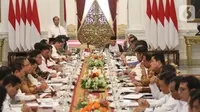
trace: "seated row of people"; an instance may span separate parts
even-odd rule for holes
[[[194,90],[200,91],[200,82],[197,77],[191,76],[177,76],[179,75],[175,67],[171,65],[167,64],[165,64],[164,54],[155,53],[157,54],[151,54],[147,53],[147,49],[145,50],[141,50],[146,48],[146,46],[141,44],[141,48],[135,50],[137,58],[139,62],[135,67],[131,67],[127,70],[124,73],[132,77],[133,83],[137,86],[136,88],[136,92],[151,92],[152,95],[155,100],[151,100],[141,99],[138,101],[140,106],[135,109],[134,112],[188,112],[197,112],[196,109],[197,107],[192,106],[193,104],[189,105],[191,101],[190,101],[194,96],[192,94]],[[199,103],[195,102],[200,107]],[[148,86],[149,88],[144,87],[144,86]]]
[[[69,57],[66,55],[60,54],[59,52],[62,48],[64,42],[63,41],[64,36],[58,36],[58,37],[54,39],[53,45],[51,45],[47,43],[40,42],[35,44],[35,50],[29,52],[29,56],[27,58],[25,57],[20,57],[15,59],[13,64],[9,67],[4,66],[0,67],[0,91],[1,95],[0,100],[0,111],[3,112],[15,112],[10,106],[10,105],[18,102],[18,101],[31,100],[36,99],[38,93],[45,91],[51,90],[45,81],[49,79],[57,76],[58,72],[60,72],[60,65],[56,63],[63,61],[71,61],[71,57]],[[30,112],[32,111],[28,106],[24,105],[22,108],[22,112]]]
[[[174,66],[175,65],[166,64],[164,54],[158,53],[152,54],[148,52],[148,47],[146,42],[142,40],[137,40],[134,38],[129,38],[128,40],[130,44],[130,47],[134,47],[134,53],[130,55],[132,56],[136,55],[138,62],[133,66],[131,66],[127,64],[126,60],[125,53],[122,53],[121,59],[123,60],[124,64],[124,65],[128,65],[128,66],[128,69],[123,73],[130,76],[133,82],[137,87],[136,88],[136,92],[151,92],[152,96],[155,100],[151,100],[141,99],[139,101],[139,107],[138,107],[133,111],[136,112],[190,112],[199,112],[200,104],[200,99],[199,101],[200,95],[200,83],[199,79],[194,76],[178,76],[180,75],[178,71]],[[133,40],[136,40],[137,42],[133,43]],[[131,40],[132,39],[132,44],[130,40]]]

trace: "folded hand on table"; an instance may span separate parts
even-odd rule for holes
[[[131,71],[130,69],[126,69],[124,72],[124,74],[128,75]]]
[[[51,78],[56,78],[58,76],[55,74],[51,74]]]
[[[132,83],[136,86],[142,86],[142,83],[137,81],[135,81]]]
[[[32,112],[31,108],[24,104],[21,110],[23,112]]]
[[[136,76],[136,72],[131,71],[128,75],[131,77],[135,77]]]
[[[136,93],[140,93],[141,92],[143,87],[139,86],[137,87],[136,87],[135,91]]]
[[[146,99],[139,99],[138,102],[139,106],[145,108],[145,109],[149,107],[150,105]]]
[[[72,57],[68,57],[64,59],[64,60],[68,62],[68,61],[72,61]]]
[[[48,85],[44,82],[42,82],[40,88],[42,91],[48,88]]]
[[[142,107],[139,107],[135,108],[136,109],[132,112],[144,112],[145,110],[146,109]]]
[[[67,55],[71,55],[73,53],[69,50],[65,51],[66,55],[67,57]]]
[[[55,68],[57,72],[61,71],[61,66],[59,65],[55,65],[54,68]]]
[[[45,79],[40,76],[38,76],[37,79],[39,81],[44,81]]]
[[[156,83],[158,79],[157,76],[153,76],[150,80],[150,84],[152,84]]]

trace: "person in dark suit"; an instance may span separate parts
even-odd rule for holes
[[[110,39],[110,43],[105,45],[105,48],[109,49],[110,52],[114,54],[114,53],[119,54],[120,52],[120,55],[123,51],[123,50],[122,46],[116,43],[117,37],[116,36],[112,36]]]

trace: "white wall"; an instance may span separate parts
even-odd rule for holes
[[[138,37],[140,39],[146,39],[145,36],[145,23],[146,5],[146,0],[129,0],[129,13],[128,18],[129,28],[127,29],[127,33],[132,33]],[[194,34],[198,31],[196,30],[197,24],[195,23],[187,23],[179,20],[179,31],[180,29],[179,36],[180,43],[177,49],[179,49],[180,53],[180,59],[182,60],[186,60],[186,47],[184,39],[185,34],[186,35],[196,35]],[[194,45],[192,51],[192,59],[196,60],[197,58],[198,60],[200,59],[199,54],[200,56],[199,49],[200,45]],[[182,5],[186,5],[186,0],[175,0],[175,3],[177,7],[177,16],[178,14],[179,6]]]
[[[67,25],[71,24],[76,25],[77,25],[77,17],[76,13],[77,15],[76,11],[77,13],[76,4],[76,0],[66,0],[67,2],[67,6],[66,4],[67,10],[66,8],[67,12]]]
[[[127,19],[128,15],[127,17],[128,13],[127,14],[128,10],[127,12],[128,9],[127,4],[127,0],[118,0],[117,13],[117,23],[118,25],[123,24],[127,25],[128,23]]]

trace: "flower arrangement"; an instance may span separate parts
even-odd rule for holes
[[[96,56],[91,56],[87,61],[87,68],[90,68],[88,69],[95,67],[103,67],[105,63],[102,59],[102,57]]]
[[[84,106],[86,107],[80,109],[80,112],[107,112],[107,108],[100,105],[103,105],[99,102],[87,102],[89,103],[85,102],[83,103],[88,104]]]
[[[86,72],[82,78],[81,83],[81,87],[85,89],[91,89],[96,90],[100,88],[106,88],[107,84],[105,79],[106,79],[104,74],[102,68],[100,68],[98,67],[103,67],[104,66],[104,62],[100,60],[94,60],[93,57],[91,56],[92,58],[89,58],[87,62],[89,68],[90,68],[92,69],[87,69]]]
[[[100,101],[96,99],[96,97],[92,95],[88,95],[88,98],[86,98],[85,92],[84,94],[84,99],[82,101],[80,100],[78,105],[77,108],[79,111],[80,112],[108,112],[108,102],[105,100],[100,100]]]
[[[94,89],[95,90],[101,88],[106,88],[107,84],[105,78],[103,77],[98,76],[93,74],[94,75],[92,75],[89,77],[82,78],[81,83],[81,87],[85,89]]]

